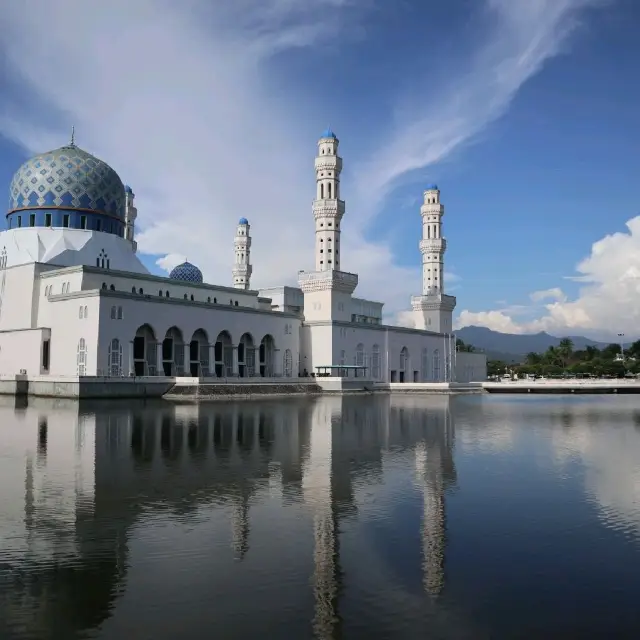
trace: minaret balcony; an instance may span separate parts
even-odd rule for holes
[[[315,218],[340,216],[344,215],[345,209],[345,201],[338,199],[317,199],[313,201],[313,212]]]
[[[424,239],[420,241],[419,247],[421,253],[444,253],[446,250],[446,240],[443,238],[439,238],[433,239]]]
[[[428,204],[423,204],[421,207],[420,212],[422,216],[440,216],[444,215],[444,206],[441,204],[437,204],[432,203]]]
[[[342,158],[338,156],[332,155],[323,155],[315,158],[315,167],[316,171],[322,171],[324,170],[337,172],[338,174],[342,171],[343,163]],[[338,177],[334,175],[333,177]]]

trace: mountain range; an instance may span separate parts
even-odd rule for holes
[[[489,360],[500,360],[507,363],[514,363],[522,361],[528,353],[533,352],[541,353],[545,351],[551,346],[557,346],[562,338],[553,336],[544,332],[533,334],[508,334],[494,331],[485,327],[469,326],[456,331],[456,337],[473,346],[477,349],[485,352]],[[607,346],[610,342],[598,342],[582,336],[563,336],[571,339],[575,350],[580,350],[588,346],[594,346],[600,349]]]

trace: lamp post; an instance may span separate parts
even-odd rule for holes
[[[624,336],[624,333],[619,333],[617,334],[620,340],[621,356],[622,361],[624,364],[624,344],[623,340]]]

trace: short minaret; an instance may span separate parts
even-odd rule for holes
[[[442,235],[442,218],[444,214],[444,207],[440,201],[440,191],[436,185],[430,185],[424,192],[424,201],[421,207],[422,225],[422,239],[419,246],[422,257],[422,295],[412,297],[412,308],[414,312],[416,328],[441,333],[450,333],[452,329],[452,314],[456,304],[456,297],[444,295],[444,254],[446,250],[446,241]]]
[[[318,151],[315,161],[316,183],[316,198],[313,202],[313,211],[315,222],[315,239],[316,271],[339,270],[340,266],[340,224],[345,211],[345,203],[340,198],[340,174],[342,170],[342,159],[338,154],[339,141],[331,129],[327,129],[318,140]]]
[[[234,241],[235,257],[235,263],[232,271],[233,277],[233,287],[248,290],[250,287],[250,280],[252,273],[252,266],[250,263],[250,250],[251,246],[250,227],[248,220],[244,217],[239,220]]]
[[[340,174],[342,170],[342,160],[338,155],[339,140],[332,130],[328,129],[320,137],[317,144],[318,150],[315,160],[316,185],[316,197],[313,202],[313,210],[315,230],[315,272],[299,272],[299,285],[305,296],[305,318],[309,321],[351,321],[351,296],[358,283],[358,275],[340,271],[342,255],[340,241],[342,217],[345,211],[345,203],[340,198]]]
[[[137,243],[134,238],[135,234],[135,221],[137,217],[137,209],[134,204],[135,195],[130,186],[126,185],[125,188],[125,239],[131,243],[134,253],[137,251]]]

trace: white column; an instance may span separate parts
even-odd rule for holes
[[[157,352],[156,359],[156,375],[164,376],[163,360],[162,355],[162,345],[163,345],[162,341],[158,341],[156,345]]]
[[[238,350],[238,345],[234,345],[232,348],[233,359],[232,372],[234,377],[237,377],[239,374]]]
[[[216,377],[215,362],[215,343],[208,344],[209,352],[209,377]]]
[[[446,250],[446,242],[442,236],[442,217],[444,213],[444,207],[440,202],[440,192],[436,184],[428,187],[423,194],[424,201],[421,207],[422,225],[422,239],[420,243],[420,250],[422,255],[423,269],[423,295],[439,292],[444,294],[444,254]]]

